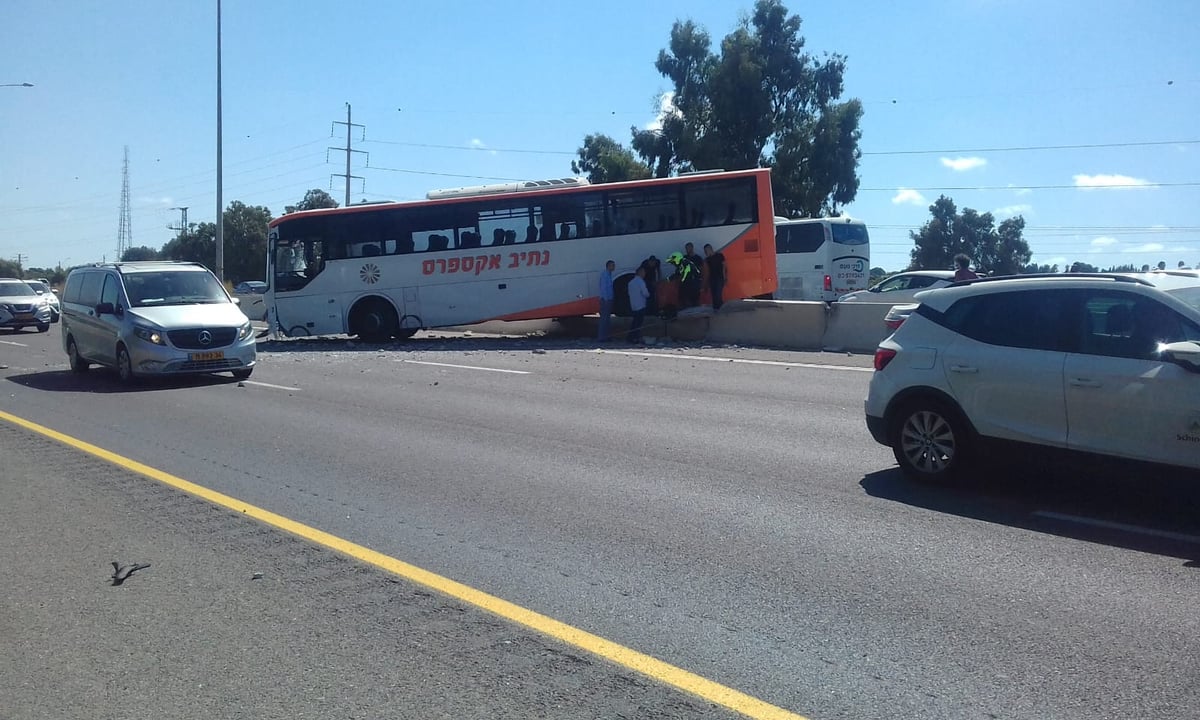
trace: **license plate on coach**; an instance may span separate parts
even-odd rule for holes
[[[224,358],[224,354],[223,351],[211,351],[207,352],[190,353],[189,358],[192,361],[205,361],[220,360]]]

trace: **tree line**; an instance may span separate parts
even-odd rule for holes
[[[270,210],[263,206],[250,206],[240,201],[233,201],[223,213],[223,237],[225,273],[231,282],[263,279],[266,274],[267,230],[270,222],[274,219]],[[215,263],[216,239],[216,223],[203,222],[194,224],[158,249],[145,246],[128,248],[119,259],[126,262],[160,260],[199,262],[212,269]],[[299,203],[285,207],[284,214],[304,210],[338,207],[338,203],[324,190],[310,189]]]

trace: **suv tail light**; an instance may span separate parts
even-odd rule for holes
[[[824,277],[823,286],[824,291],[828,292],[832,292],[832,280],[831,275],[826,274]]]
[[[876,351],[874,357],[874,370],[881,371],[896,357],[897,353],[894,349],[879,347]]]

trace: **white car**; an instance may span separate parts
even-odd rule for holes
[[[890,446],[904,473],[923,482],[962,479],[973,461],[986,449],[1008,449],[1010,457],[1029,457],[1011,450],[1032,446],[1094,457],[1113,458],[1200,470],[1200,278],[1193,273],[1159,273],[1128,275],[1003,277],[929,291],[904,323],[878,347],[865,408],[867,428],[878,442]]]
[[[897,304],[913,301],[916,294],[922,291],[946,286],[954,282],[954,271],[944,270],[921,270],[899,273],[886,279],[868,289],[849,293],[840,297],[837,302],[871,302]]]
[[[22,280],[11,278],[0,278],[0,328],[7,328],[15,332],[29,326],[36,326],[38,332],[47,332],[52,321],[52,310],[47,298],[39,294]]]
[[[25,280],[26,284],[30,286],[37,294],[45,299],[51,310],[51,322],[56,323],[60,320],[61,308],[60,300],[45,281],[41,280]]]

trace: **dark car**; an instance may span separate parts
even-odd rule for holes
[[[236,285],[233,290],[237,294],[264,294],[267,289],[267,283],[263,281],[244,281]]]

